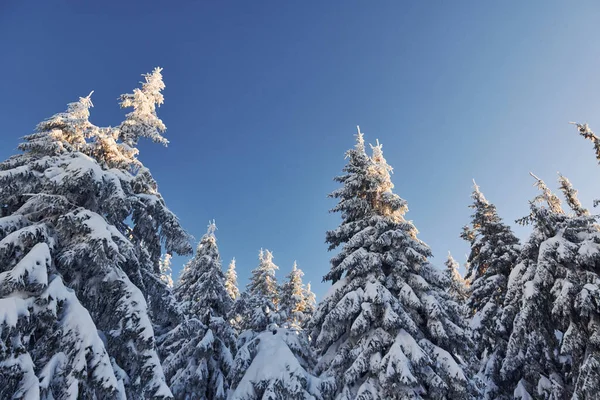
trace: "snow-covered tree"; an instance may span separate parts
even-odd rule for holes
[[[590,128],[587,123],[583,124],[575,123],[571,123],[576,125],[578,131],[580,135],[586,139],[590,140],[594,145],[595,154],[598,161],[600,164],[600,139]]]
[[[280,310],[284,316],[284,320],[292,327],[300,327],[306,319],[305,313],[307,308],[305,301],[305,289],[302,281],[303,271],[297,268],[297,263],[294,262],[292,270],[288,275],[287,280],[281,287],[281,291]]]
[[[171,262],[172,255],[167,253],[160,259],[160,274],[161,272],[160,278],[169,288],[173,288],[173,284]]]
[[[469,343],[460,314],[460,307],[450,299],[445,287],[446,278],[426,260],[431,254],[428,246],[417,238],[417,231],[413,224],[404,218],[408,203],[392,192],[390,169],[383,157],[380,144],[374,147],[372,159],[366,155],[362,135],[359,131],[356,147],[347,152],[348,163],[344,168],[345,174],[334,179],[344,185],[330,195],[339,200],[333,211],[341,213],[342,223],[338,228],[327,233],[326,239],[332,249],[342,246],[339,253],[331,259],[331,271],[324,278],[334,284],[319,305],[312,322],[314,339],[320,358],[316,371],[334,379],[337,387],[335,399],[404,399],[409,398],[456,399],[469,398],[469,378],[463,370],[463,359],[467,355]]]
[[[89,96],[67,106],[67,111],[56,115],[38,125],[35,133],[26,136],[20,148],[23,152],[0,164],[0,333],[0,374],[2,378],[1,397],[54,399],[97,398],[161,399],[171,397],[157,353],[154,332],[156,326],[172,327],[178,322],[166,312],[173,303],[158,306],[168,295],[168,288],[160,279],[159,261],[162,249],[170,253],[186,254],[191,251],[188,238],[176,218],[167,208],[150,173],[135,157],[138,150],[131,146],[129,152],[123,152],[118,136],[119,128],[98,128],[88,121],[91,104]],[[110,152],[122,154],[119,163],[108,163]],[[106,141],[107,147],[99,146],[99,138],[112,134]],[[132,132],[138,128],[134,120],[128,124]]]
[[[462,276],[459,271],[459,264],[452,256],[449,251],[447,259],[445,263],[446,268],[445,272],[449,283],[447,290],[453,300],[459,304],[463,305],[468,297],[468,286],[465,280]]]
[[[234,362],[232,373],[232,392],[228,400],[293,399],[309,399],[320,400],[330,398],[334,388],[330,381],[320,379],[314,376],[310,372],[314,364],[313,355],[302,333],[292,329],[280,328],[273,324],[265,331],[261,333],[240,348]]]
[[[560,188],[563,194],[568,205],[572,209],[576,216],[580,216],[589,215],[589,211],[583,207],[577,196],[578,190],[574,189],[571,183],[568,178],[559,173],[559,180]]]
[[[311,284],[312,283],[308,282],[305,287],[303,292],[305,308],[304,312],[305,314],[305,321],[304,325],[307,326],[312,318],[316,309],[317,302],[315,293],[312,292]]]
[[[121,108],[133,108],[133,111],[127,114],[125,119],[119,127],[119,138],[122,142],[131,147],[135,146],[141,137],[145,137],[162,144],[166,145],[170,142],[161,135],[166,129],[165,125],[158,117],[156,113],[156,108],[161,106],[164,101],[162,91],[165,87],[162,78],[162,68],[155,68],[152,73],[143,75],[146,81],[142,83],[142,88],[136,88],[132,94],[127,94],[121,95]]]
[[[514,234],[509,226],[505,224],[499,216],[495,205],[488,201],[475,183],[472,195],[473,203],[470,207],[474,210],[470,225],[464,228],[461,236],[470,243],[471,250],[467,260],[467,270],[466,279],[470,282],[469,295],[466,304],[470,320],[470,325],[477,357],[479,361],[479,377],[485,384],[486,392],[489,397],[495,394],[500,366],[497,361],[500,353],[504,350],[507,337],[497,331],[497,325],[502,315],[508,279],[512,269],[516,265],[520,250],[519,240]]]
[[[279,267],[273,263],[273,254],[268,250],[261,249],[259,255],[259,264],[251,273],[250,283],[246,286],[246,295],[242,294],[241,298],[240,307],[245,308],[241,311],[244,316],[241,329],[251,331],[255,333],[261,332],[265,330],[269,324],[279,322],[279,318],[277,314],[279,299],[279,292],[275,274]]]
[[[199,320],[201,324],[194,322],[190,323],[197,326],[197,330],[186,333],[197,340],[186,343],[179,351],[168,354],[164,362],[165,374],[177,399],[209,399],[222,400],[226,398],[229,387],[228,377],[236,347],[236,337],[228,321],[228,316],[233,302],[225,287],[225,277],[221,267],[221,261],[215,235],[216,226],[213,222],[209,224],[207,233],[201,239],[194,257],[185,267],[175,288],[174,293],[184,312],[189,318]]]
[[[230,263],[226,272],[225,277],[225,287],[229,295],[234,302],[236,300],[241,296],[238,288],[236,266],[236,262],[234,257]]]
[[[559,200],[541,180],[534,176],[542,194],[531,202],[531,214],[522,221],[534,224],[534,229],[510,278],[505,305],[505,312],[509,321],[514,313],[511,333],[505,357],[502,361],[502,387],[505,398],[538,399],[595,398],[600,380],[598,336],[599,290],[598,266],[600,259],[600,237],[594,217],[588,215],[568,216],[561,210]]]

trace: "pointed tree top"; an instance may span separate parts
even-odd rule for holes
[[[473,179],[473,192],[471,197],[477,202],[479,202],[487,205],[489,202],[481,191],[479,186],[475,181],[475,179]]]
[[[568,178],[564,176],[558,171],[560,188],[565,198],[567,203],[577,216],[589,215],[589,211],[583,207],[577,196],[578,192],[572,185]]]
[[[381,162],[386,160],[383,157],[382,145],[381,142],[380,144],[378,139],[376,139],[376,145],[374,146],[371,144],[369,144],[372,150],[372,159],[376,162]]]
[[[445,263],[448,268],[453,269],[457,269],[459,268],[459,264],[458,263],[452,256],[450,251],[448,251],[447,259]]]
[[[295,271],[297,270],[297,261],[295,260],[294,259],[293,266],[292,270]]]
[[[82,98],[80,96],[80,103],[81,103],[88,108],[94,107],[93,106],[93,104],[91,100],[91,97],[94,92],[94,90],[92,90],[87,96]]]
[[[534,184],[542,193],[533,200],[538,202],[542,201],[546,202],[550,210],[555,213],[562,214],[564,213],[561,206],[561,202],[559,198],[550,190],[543,180],[542,180],[530,171],[530,175],[537,181]]]
[[[360,151],[364,151],[365,150],[363,133],[361,133],[360,128],[357,124],[357,142],[355,146],[356,149]]]
[[[207,235],[212,236],[214,236],[215,232],[217,229],[216,224],[214,218],[211,222],[210,220],[209,223],[207,227]]]

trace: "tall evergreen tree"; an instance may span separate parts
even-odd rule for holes
[[[162,247],[168,252],[186,254],[191,251],[188,237],[181,228],[177,219],[167,208],[150,173],[136,158],[137,150],[132,142],[127,149],[120,139],[121,128],[99,128],[89,122],[89,109],[92,105],[89,95],[68,106],[68,110],[42,122],[20,147],[23,152],[0,164],[0,309],[4,310],[0,315],[0,374],[3,378],[0,397],[53,399],[96,398],[162,399],[171,397],[156,350],[154,326],[176,323],[157,310],[156,304],[168,289],[160,279],[159,261]],[[140,108],[154,108],[154,99],[139,99],[138,106],[129,116],[128,133],[132,138],[143,130],[136,119]],[[159,69],[145,76],[157,83],[162,81]]]
[[[502,387],[505,398],[537,399],[594,398],[600,381],[598,335],[598,283],[598,263],[600,259],[599,233],[594,218],[588,215],[574,216],[566,215],[560,207],[560,201],[541,180],[533,175],[541,194],[531,203],[531,214],[520,221],[533,224],[534,230],[523,250],[520,261],[510,279],[504,311],[514,317],[506,355],[502,363]]]
[[[200,330],[188,333],[196,339],[180,347],[180,351],[169,353],[164,362],[166,375],[176,398],[185,399],[206,399],[225,400],[229,389],[228,376],[236,349],[236,338],[227,318],[233,302],[226,290],[224,273],[221,268],[221,262],[215,235],[216,226],[214,222],[209,224],[207,233],[201,239],[194,258],[186,265],[176,286],[174,292],[185,314],[190,318],[202,323],[192,322]]]
[[[340,253],[332,258],[330,272],[323,278],[333,282],[333,286],[320,304],[312,322],[316,347],[321,357],[316,371],[333,378],[337,386],[336,399],[405,399],[410,398],[455,399],[468,398],[468,378],[463,371],[461,357],[467,354],[469,340],[463,328],[459,306],[451,300],[445,289],[446,281],[442,273],[426,260],[431,254],[428,246],[418,239],[415,226],[403,218],[408,204],[391,191],[393,187],[389,174],[391,169],[384,159],[380,144],[373,148],[373,158],[366,156],[362,135],[359,131],[356,147],[347,152],[348,163],[344,168],[345,174],[335,179],[344,185],[330,195],[340,200],[333,211],[342,213],[342,224],[335,230],[327,233],[326,239],[332,249],[342,245]]]
[[[231,261],[228,267],[227,271],[225,275],[225,285],[227,292],[233,301],[237,300],[239,298],[240,294],[238,287],[237,279],[236,264],[235,258],[231,260]]]
[[[520,250],[519,240],[513,233],[510,227],[504,223],[498,214],[495,205],[488,201],[475,183],[472,195],[473,203],[470,207],[474,210],[470,225],[464,228],[461,236],[470,243],[471,250],[467,262],[468,267],[466,277],[470,283],[469,294],[466,304],[469,314],[472,337],[475,344],[476,354],[479,361],[479,376],[485,384],[486,396],[493,397],[497,389],[495,384],[498,380],[500,366],[498,360],[505,348],[508,337],[497,330],[497,326],[502,316],[504,299],[506,295],[508,279],[512,269],[516,265]]]

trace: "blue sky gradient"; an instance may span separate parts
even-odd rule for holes
[[[146,142],[140,146],[140,159],[152,172],[167,203],[197,240],[205,231],[209,219],[217,219],[219,244],[225,266],[231,257],[237,257],[240,286],[244,288],[261,246],[273,251],[281,280],[296,260],[320,298],[330,285],[320,281],[329,268],[324,232],[337,226],[340,218],[327,212],[335,203],[325,196],[337,186],[332,180],[345,164],[344,153],[354,142],[355,125],[359,124],[369,142],[382,141],[387,160],[394,168],[395,191],[409,202],[409,217],[434,252],[433,262],[440,267],[449,249],[461,263],[469,247],[458,237],[462,226],[469,221],[472,177],[509,223],[528,213],[528,200],[536,195],[530,170],[556,188],[557,170],[571,179],[586,207],[597,197],[600,174],[590,143],[579,137],[568,121],[585,121],[600,131],[600,30],[600,3],[594,1],[417,2],[413,1],[178,1],[95,1],[0,1],[0,121],[0,160],[14,154],[20,137],[31,132],[39,121],[65,109],[66,104],[94,90],[91,120],[100,125],[117,125],[124,114],[117,105],[117,95],[131,91],[144,74],[156,66],[164,67],[165,103],[158,113],[168,127],[169,148]],[[528,229],[515,227],[517,234],[524,239]],[[176,272],[186,259],[177,257]]]

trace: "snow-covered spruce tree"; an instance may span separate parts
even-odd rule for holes
[[[468,286],[465,280],[461,275],[459,271],[459,264],[452,256],[449,251],[447,259],[445,263],[446,269],[445,271],[447,279],[449,283],[447,290],[453,300],[460,305],[464,305],[468,297]]]
[[[236,266],[236,262],[234,257],[230,263],[226,272],[225,277],[225,287],[229,295],[233,301],[237,300],[240,296],[240,292],[238,288]]]
[[[162,245],[167,252],[187,253],[191,250],[188,239],[176,218],[167,208],[150,173],[135,157],[138,149],[122,146],[120,128],[98,128],[88,121],[91,104],[89,96],[67,106],[67,111],[56,115],[38,125],[35,133],[26,136],[20,148],[23,152],[0,164],[0,310],[0,374],[2,378],[0,397],[56,399],[95,398],[163,399],[171,397],[156,350],[152,317],[156,316],[156,322],[169,324],[169,317],[161,321],[159,313],[154,314],[151,303],[164,293],[151,287],[166,288],[160,279],[159,262]],[[129,125],[130,138],[144,136],[135,122]],[[145,77],[160,80],[159,69]]]
[[[531,214],[520,222],[533,224],[534,230],[524,247],[518,263],[510,277],[505,306],[505,312],[509,319],[515,315],[505,357],[502,363],[502,398],[538,399],[595,398],[600,380],[599,325],[599,312],[600,296],[598,270],[600,259],[600,236],[594,218],[587,215],[568,216],[561,210],[560,201],[540,179],[534,176],[542,193],[531,203]]]
[[[233,302],[225,287],[225,277],[221,267],[221,262],[215,235],[216,226],[213,221],[208,227],[208,231],[201,239],[194,257],[185,267],[174,289],[174,293],[185,315],[202,323],[192,322],[199,330],[185,332],[192,338],[176,352],[167,355],[164,361],[165,374],[177,399],[209,399],[222,400],[226,398],[229,387],[228,376],[236,349],[235,335],[227,317]]]
[[[246,287],[247,296],[242,295],[244,304],[246,309],[243,312],[245,316],[243,320],[242,330],[250,331],[255,334],[264,331],[270,323],[279,323],[278,309],[279,297],[279,292],[275,274],[279,267],[273,263],[273,254],[268,250],[261,249],[259,255],[259,264],[251,273],[250,283]]]
[[[292,270],[287,276],[287,280],[281,287],[280,294],[281,298],[280,303],[280,308],[285,324],[290,326],[298,328],[302,326],[306,318],[305,313],[307,307],[305,301],[305,289],[302,281],[303,271],[297,268],[297,263],[294,262]]]
[[[311,284],[310,282],[306,284],[303,292],[305,308],[304,312],[305,316],[305,320],[302,328],[308,327],[316,309],[317,302],[315,293],[312,292]]]
[[[234,366],[232,372],[232,392],[228,400],[293,399],[311,399],[318,400],[327,399],[332,396],[334,387],[330,381],[317,378],[310,373],[314,365],[314,354],[311,350],[303,334],[294,329],[279,328],[276,324],[272,324],[264,331],[260,333],[240,348],[234,361]]]
[[[330,195],[340,201],[332,211],[341,212],[342,222],[337,229],[327,233],[326,240],[332,249],[342,245],[341,252],[332,258],[330,271],[324,279],[333,282],[333,286],[319,305],[312,322],[314,339],[320,358],[316,371],[334,379],[337,387],[335,399],[458,399],[469,398],[469,378],[463,371],[461,357],[468,353],[469,339],[464,330],[459,305],[452,301],[445,289],[447,282],[442,272],[431,265],[427,260],[431,253],[427,245],[417,238],[417,231],[413,224],[404,219],[407,203],[391,191],[393,187],[389,174],[391,170],[383,157],[380,145],[373,147],[373,157],[369,158],[365,152],[363,137],[359,131],[356,147],[347,152],[348,163],[344,168],[345,174],[334,179],[344,185]]]
[[[498,214],[495,205],[488,201],[475,183],[472,195],[473,203],[470,207],[474,210],[470,225],[463,228],[462,238],[469,242],[471,248],[467,261],[467,270],[466,279],[470,282],[469,295],[466,303],[472,336],[475,346],[477,359],[479,360],[478,375],[485,385],[486,396],[494,396],[500,367],[498,360],[505,348],[506,341],[508,337],[497,330],[497,325],[502,315],[508,279],[512,269],[516,265],[520,250],[519,240],[514,234],[509,226],[504,223]]]

